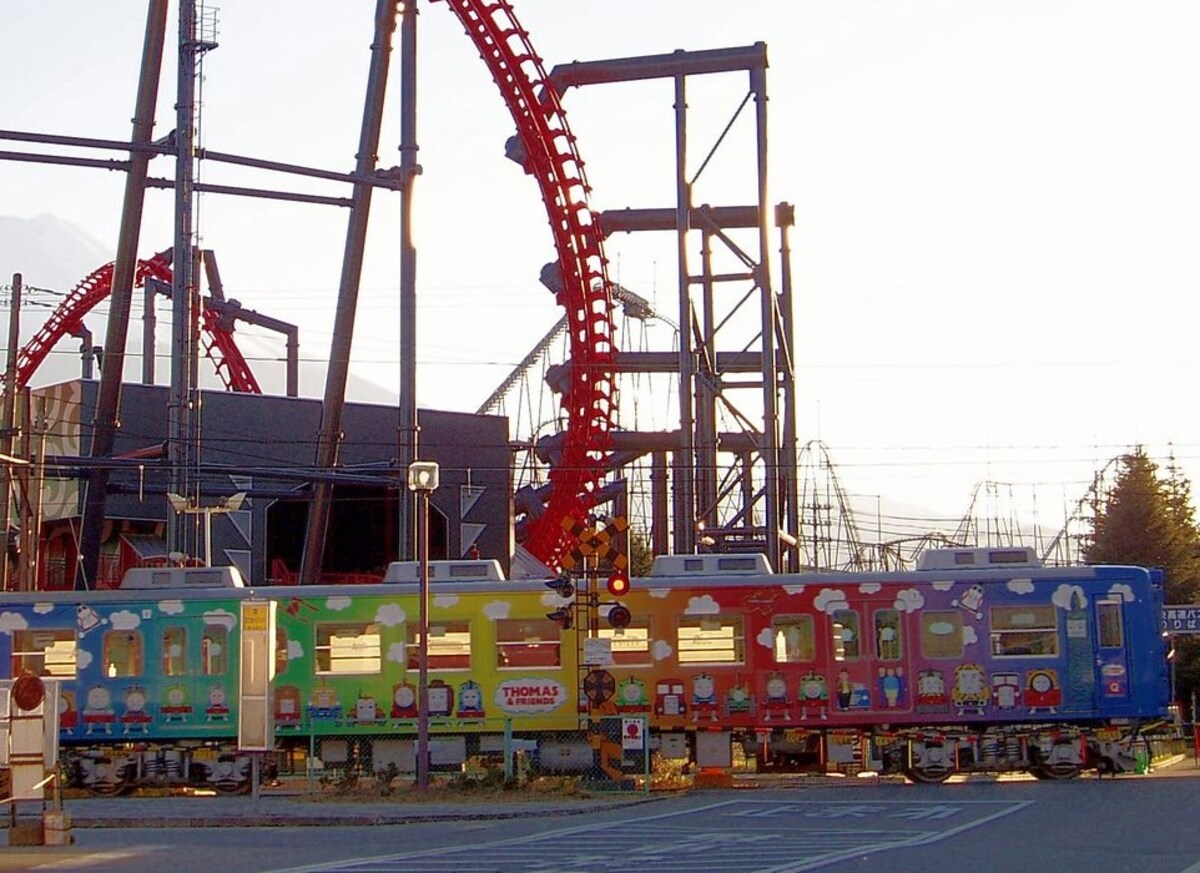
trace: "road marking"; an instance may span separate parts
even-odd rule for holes
[[[863,854],[924,845],[948,839],[1029,807],[1034,801],[968,800],[951,802],[908,800],[847,801],[829,800],[738,800],[714,802],[705,806],[618,821],[561,828],[539,834],[474,844],[343,860],[273,871],[285,873],[434,873],[478,867],[483,858],[490,873],[624,873],[632,866],[652,865],[657,873],[687,873],[700,869],[719,869],[727,873],[801,873]],[[707,816],[702,824],[687,824],[680,819],[697,815]]]

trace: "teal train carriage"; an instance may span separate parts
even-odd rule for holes
[[[0,594],[0,663],[9,664],[14,677],[27,672],[57,679],[61,753],[77,783],[98,794],[113,794],[146,782],[208,786],[227,793],[248,789],[252,759],[237,750],[241,603],[267,599],[277,603],[272,702],[279,752],[312,752],[339,761],[350,739],[369,738],[367,767],[410,769],[417,722],[418,588],[398,565],[388,584],[249,589],[233,568],[133,570],[117,591]],[[442,763],[453,767],[481,749],[500,751],[507,720],[544,732],[578,730],[575,645],[545,613],[562,602],[540,583],[503,582],[494,562],[435,562],[429,604],[429,715]]]

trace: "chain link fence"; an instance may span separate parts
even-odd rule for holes
[[[648,792],[654,787],[676,787],[683,765],[666,760],[652,745],[646,716],[585,719],[578,730],[539,729],[526,718],[518,729],[511,719],[481,719],[468,726],[430,724],[428,752],[430,785],[465,790],[481,788],[508,790],[539,788],[593,792],[624,791]],[[310,793],[378,793],[384,796],[402,790],[415,779],[419,741],[414,734],[344,733],[301,730],[279,737],[272,770],[266,775]]]

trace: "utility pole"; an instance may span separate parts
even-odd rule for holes
[[[19,342],[19,326],[23,280],[22,274],[16,272],[13,276],[10,308],[4,401],[0,415],[0,453],[7,459],[12,457],[17,375],[17,349]],[[12,498],[12,464],[8,462],[0,486],[0,515],[4,539],[4,554],[0,564],[0,592],[10,588],[10,565],[8,557],[8,537],[11,526]]]

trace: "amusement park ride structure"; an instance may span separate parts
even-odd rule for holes
[[[536,451],[549,473],[518,496],[518,552],[513,572],[556,570],[571,547],[567,521],[601,513],[626,489],[624,468],[648,456],[652,473],[652,517],[643,521],[655,551],[763,551],[778,569],[797,569],[796,416],[788,231],[793,222],[791,206],[767,204],[766,45],[565,64],[547,72],[508,0],[450,0],[445,4],[458,18],[492,74],[518,131],[505,150],[538,184],[559,256],[541,272],[565,312],[569,352],[552,385],[561,398],[557,432],[539,439]],[[350,212],[315,468],[335,469],[370,197],[375,187],[400,191],[402,197],[400,471],[418,457],[415,400],[415,330],[410,205],[416,166],[416,4],[378,0],[357,167],[347,174],[216,152],[197,147],[195,87],[200,60],[217,42],[194,0],[180,0],[177,120],[174,132],[158,141],[151,138],[167,25],[167,0],[149,0],[133,130],[129,143],[4,130],[0,137],[25,142],[128,152],[125,161],[3,152],[0,158],[124,170],[126,182],[116,259],[83,280],[22,354],[17,382],[22,384],[57,340],[80,329],[82,315],[107,294],[109,315],[90,456],[97,460],[111,456],[133,288],[171,286],[173,328],[168,458],[178,478],[173,492],[188,495],[195,427],[188,414],[188,393],[197,387],[196,360],[202,343],[229,390],[255,392],[258,384],[232,338],[232,319],[256,317],[223,300],[213,261],[194,246],[193,198],[200,192],[341,205]],[[675,202],[659,208],[592,211],[588,184],[562,102],[569,89],[656,78],[672,80],[675,91]],[[614,334],[613,301],[629,303],[608,279],[604,240],[614,232],[672,234],[678,273],[678,347],[669,352],[619,351]],[[703,162],[689,164],[687,85],[691,76],[745,74],[747,95]],[[752,106],[753,144],[745,202],[725,206],[702,203],[697,195],[707,164],[743,111]],[[677,380],[678,426],[646,433],[627,427],[619,417],[619,378],[638,373],[665,373]],[[205,160],[348,183],[353,195],[342,198],[201,183],[195,170]],[[375,166],[392,35],[399,17],[402,70],[401,167],[383,171]],[[171,250],[139,262],[140,219],[146,190],[155,186],[175,190],[176,240]],[[99,463],[89,470],[78,586],[93,572],[105,510],[106,469]],[[320,566],[332,484],[320,479],[314,487],[301,577],[311,582]],[[769,247],[772,224],[780,231],[780,291],[773,286]],[[175,158],[174,180],[149,177],[149,163],[161,155]],[[412,552],[412,507],[402,500],[401,549]],[[201,262],[209,269],[210,297],[201,301],[197,279]],[[260,315],[258,323],[287,332],[291,351],[296,336],[289,326]],[[142,376],[153,381],[153,364],[146,363]]]

